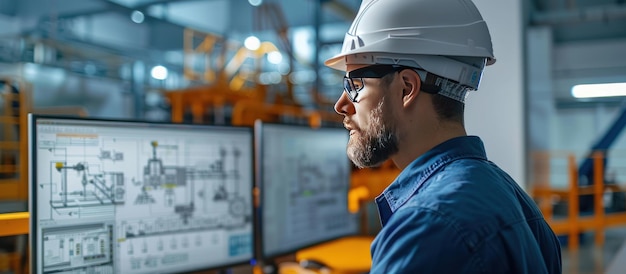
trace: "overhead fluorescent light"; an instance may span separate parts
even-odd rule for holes
[[[605,97],[626,96],[626,83],[604,83],[602,84],[586,84],[576,85],[571,89],[571,93],[573,97],[578,98],[590,98]]]
[[[244,46],[248,49],[252,51],[255,51],[260,48],[261,42],[256,36],[250,36],[246,38],[244,42]]]
[[[166,79],[168,75],[168,71],[166,67],[160,65],[153,67],[151,70],[151,76],[155,79],[160,80],[164,80]]]
[[[248,0],[249,3],[253,6],[257,6],[261,5],[263,1],[261,0]]]
[[[141,11],[135,10],[131,13],[131,20],[136,23],[139,24],[143,22],[145,18],[144,14]]]

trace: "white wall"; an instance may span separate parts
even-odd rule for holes
[[[525,150],[523,80],[523,73],[522,6],[520,0],[474,0],[490,30],[494,51],[497,61],[494,65],[488,67],[485,71],[478,91],[469,94],[466,103],[466,126],[469,135],[479,135],[484,141],[488,157],[513,177],[521,186],[525,187]]]

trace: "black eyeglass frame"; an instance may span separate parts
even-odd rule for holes
[[[407,69],[411,69],[418,72],[418,68],[398,65],[372,65],[349,72],[348,75],[343,77],[344,91],[352,102],[357,102],[358,93],[365,87],[363,78],[382,78],[389,74],[398,72]],[[422,90],[428,93],[437,94],[440,89],[438,86],[430,84],[425,84],[425,79],[422,79]],[[354,83],[354,79],[359,79],[361,85],[357,87]]]

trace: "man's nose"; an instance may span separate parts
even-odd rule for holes
[[[334,106],[334,110],[339,114],[346,116],[354,113],[354,106],[353,102],[349,99],[345,93],[346,92],[342,92],[341,96],[338,99]]]

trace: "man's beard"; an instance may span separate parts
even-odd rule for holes
[[[351,137],[348,143],[347,152],[349,158],[358,168],[374,167],[381,164],[394,154],[398,152],[398,142],[397,137],[394,131],[395,129],[394,124],[386,123],[383,110],[384,103],[384,98],[371,113],[369,126],[364,129],[359,129],[359,132]]]

